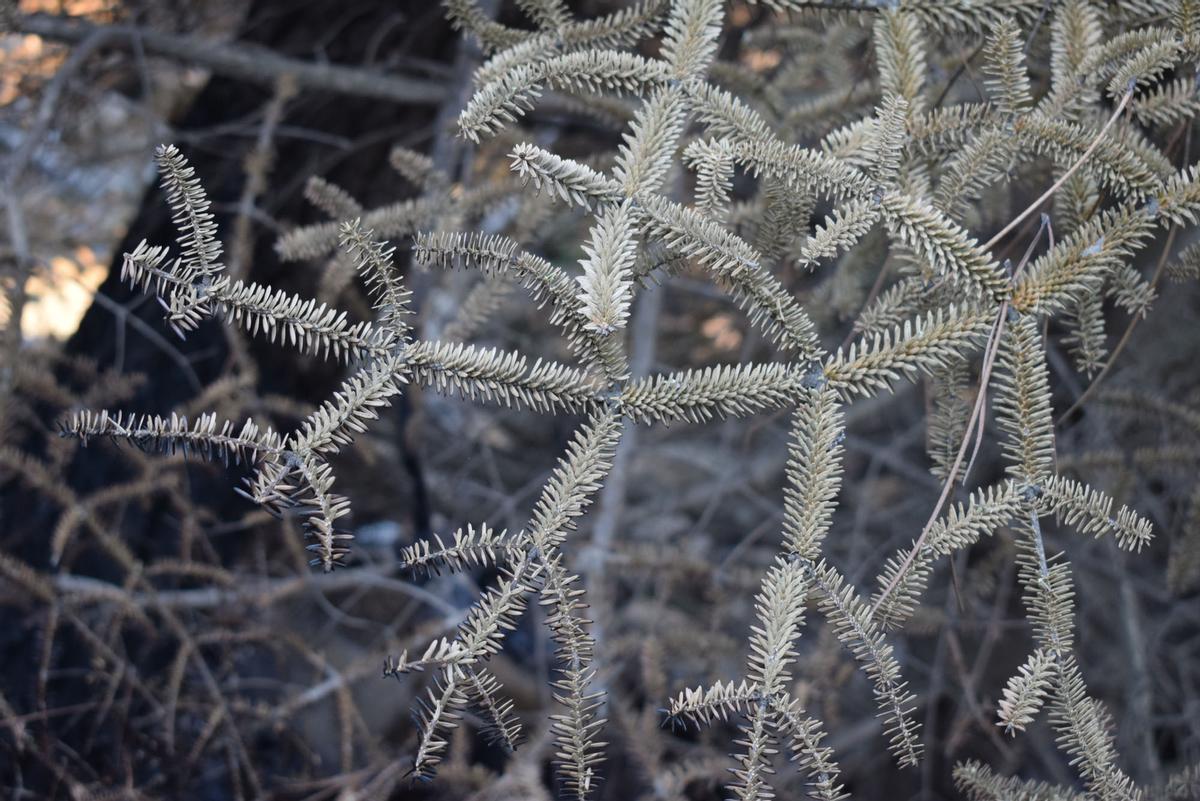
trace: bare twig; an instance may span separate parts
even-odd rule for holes
[[[937,502],[929,518],[900,568],[879,595],[871,610],[872,617],[898,584],[919,553],[948,499],[967,451],[973,431],[977,431],[976,445],[970,461],[973,462],[982,440],[984,421],[983,410],[986,404],[987,391],[1009,311],[1009,301],[1005,300],[1000,306],[985,349],[979,388],[962,441],[954,462],[944,482]],[[1019,276],[1028,262],[1042,233],[1050,229],[1047,217],[1014,272],[1013,281]],[[965,472],[969,472],[971,466],[969,462]]]
[[[1065,173],[1049,188],[1038,198],[991,239],[982,246],[982,250],[989,250],[1043,204],[1047,200],[1054,195],[1087,160],[1097,149],[1109,130],[1115,123],[1133,96],[1135,86],[1129,86],[1113,113],[1087,149]]]
[[[84,42],[97,33],[105,34],[104,44],[143,48],[146,53],[197,65],[217,73],[272,87],[283,75],[291,75],[302,88],[366,97],[404,104],[433,105],[441,103],[445,97],[445,87],[439,82],[414,77],[387,75],[377,71],[333,64],[322,64],[286,57],[260,46],[248,43],[223,43],[199,37],[174,35],[131,25],[98,26],[85,21],[35,13],[21,18],[18,23],[18,31],[68,43]]]
[[[102,292],[96,291],[93,295],[93,301],[113,314],[122,329],[127,323],[175,362],[186,377],[190,386],[198,393],[202,388],[202,383],[185,355],[181,352],[168,340],[124,306],[110,298]]]
[[[445,616],[457,618],[462,612],[447,601],[417,585],[394,578],[387,569],[363,567],[318,576],[302,575],[276,579],[239,581],[233,588],[209,587],[193,589],[155,591],[152,597],[144,593],[131,592],[113,583],[85,576],[63,573],[53,576],[54,585],[64,593],[86,595],[98,598],[126,599],[139,606],[154,603],[164,608],[201,609],[245,603],[268,605],[312,587],[323,592],[371,586],[405,594],[436,609]]]

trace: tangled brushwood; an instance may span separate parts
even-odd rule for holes
[[[643,0],[594,19],[575,19],[561,0],[519,1],[535,29],[502,26],[466,0],[446,0],[449,18],[487,54],[456,124],[464,141],[501,148],[510,172],[462,186],[422,154],[398,148],[391,162],[422,192],[416,198],[369,210],[336,185],[314,178],[307,196],[332,219],[286,233],[276,247],[284,259],[325,259],[324,287],[364,283],[374,315],[360,320],[328,303],[249,282],[227,268],[203,184],[176,147],[162,146],[156,158],[180,235],[178,253],[148,242],[124,256],[124,280],[159,299],[170,325],[184,337],[209,318],[347,368],[341,388],[290,433],[255,422],[80,410],[62,420],[63,434],[248,464],[244,496],[277,514],[302,516],[314,565],[328,571],[354,559],[350,498],[333,458],[410,386],[579,422],[520,531],[479,523],[405,546],[399,562],[414,575],[481,570],[494,577],[451,634],[388,657],[384,674],[424,685],[409,768],[419,778],[433,780],[459,726],[482,730],[498,749],[520,755],[523,728],[549,728],[557,774],[569,798],[596,798],[604,778],[614,679],[599,631],[615,601],[606,574],[622,547],[620,526],[580,542],[580,525],[631,438],[651,426],[701,427],[716,418],[791,415],[781,526],[774,561],[760,567],[740,673],[660,679],[663,737],[696,737],[691,728],[733,724],[730,798],[772,799],[775,785],[800,786],[775,770],[784,751],[813,799],[850,797],[821,698],[804,689],[796,674],[806,617],[821,617],[870,685],[886,748],[899,766],[923,770],[922,687],[909,681],[894,639],[916,619],[932,580],[966,595],[1015,571],[1032,640],[1006,685],[980,689],[998,700],[985,714],[996,735],[1019,738],[1038,718],[1047,720],[1083,788],[1021,781],[1021,766],[951,765],[957,787],[970,799],[1168,798],[1170,787],[1139,788],[1115,748],[1110,714],[1089,692],[1075,639],[1076,592],[1071,566],[1046,533],[1106,538],[1136,554],[1152,540],[1149,520],[1066,469],[1056,447],[1056,413],[1046,340],[1053,335],[1070,351],[1082,387],[1107,373],[1113,306],[1137,320],[1153,307],[1163,278],[1195,278],[1200,256],[1190,249],[1148,274],[1141,255],[1189,233],[1200,215],[1200,171],[1189,162],[1200,50],[1200,4],[1191,0],[912,0],[766,1],[765,23],[729,40],[723,0]],[[929,470],[938,489],[925,526],[909,531],[867,591],[862,567],[829,558],[843,482],[847,416],[907,380],[923,382]],[[708,282],[734,302],[763,341],[759,359],[654,373],[636,320],[645,297],[671,281]],[[549,689],[559,709],[548,721],[522,720],[491,663],[528,616],[544,625],[557,651]],[[423,268],[464,268],[483,277],[438,341],[415,328],[397,249]],[[515,283],[562,335],[564,359],[464,342]],[[542,103],[624,129],[614,150],[570,159],[520,128]],[[547,219],[563,229],[585,219],[578,267],[546,249]],[[968,554],[1002,531],[1014,545],[959,579]],[[687,755],[652,780],[662,797],[684,793]],[[1007,471],[975,481],[975,462],[997,442]],[[854,82],[820,87],[826,74],[850,75],[869,64]],[[750,69],[747,54],[780,59],[771,69]],[[853,319],[854,335],[839,347],[838,319]],[[518,213],[488,217],[501,200],[518,203]],[[687,542],[667,544],[682,559]]]

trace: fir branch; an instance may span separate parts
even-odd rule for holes
[[[688,146],[684,155],[685,162],[697,172],[695,203],[697,209],[717,222],[723,222],[730,203],[734,168],[733,157],[727,142],[719,140],[697,140]]]
[[[408,328],[403,316],[411,313],[408,304],[410,294],[401,283],[392,262],[394,250],[376,239],[370,231],[363,228],[359,219],[342,225],[341,242],[342,248],[354,261],[356,269],[363,277],[369,291],[373,297],[373,306],[378,314],[377,322],[380,327],[390,332],[396,341],[407,340]]]
[[[269,428],[263,430],[252,420],[246,420],[239,431],[229,419],[219,423],[217,414],[202,414],[189,424],[188,418],[174,413],[168,418],[152,415],[126,415],[105,410],[98,412],[84,410],[76,412],[60,424],[61,435],[76,437],[86,446],[91,438],[104,438],[128,442],[144,450],[153,450],[168,454],[198,455],[206,459],[219,459],[227,464],[231,458],[236,463],[257,461],[260,454],[277,455],[283,451],[282,438]]]
[[[311,453],[324,454],[337,453],[340,448],[351,443],[353,434],[365,431],[369,422],[378,418],[378,409],[390,405],[390,398],[400,393],[408,368],[406,357],[401,354],[394,354],[372,363],[348,378],[334,394],[332,399],[325,402],[306,419],[299,430],[287,440],[291,448],[302,456]]]
[[[730,274],[742,270],[754,270],[760,266],[761,256],[742,239],[726,231],[694,210],[675,203],[659,195],[638,196],[638,209],[642,214],[647,235],[663,241],[669,248],[685,256],[693,258],[702,265],[719,274]]]
[[[745,681],[737,684],[731,681],[723,684],[719,682],[708,688],[685,689],[676,697],[671,700],[666,710],[667,722],[690,722],[696,725],[707,725],[716,720],[727,721],[731,714],[745,714],[758,701],[759,695],[757,688]]]
[[[805,240],[801,247],[800,264],[812,269],[818,261],[836,256],[839,252],[853,247],[874,225],[880,217],[880,212],[877,206],[866,200],[853,200],[833,209],[831,216],[826,216],[824,226],[818,226],[815,232]]]
[[[826,387],[807,391],[793,415],[792,430],[786,473],[787,481],[784,491],[784,537],[788,551],[803,559],[814,560],[819,556],[823,540],[831,525],[836,498],[841,482],[841,461],[844,435],[842,414],[836,391]]]
[[[529,143],[522,143],[513,150],[511,169],[520,176],[524,185],[532,182],[538,193],[546,189],[552,196],[580,206],[589,207],[594,203],[616,201],[622,197],[620,184],[580,163],[560,157]]]
[[[595,403],[601,387],[593,377],[567,365],[540,359],[530,365],[526,356],[517,352],[457,343],[419,342],[405,350],[407,362],[414,380],[444,393],[455,393],[470,399],[478,398],[506,406],[521,406],[547,412],[561,409],[578,413],[590,409]]]
[[[686,119],[687,107],[681,92],[665,87],[651,93],[630,126],[622,144],[618,150],[614,176],[624,196],[629,197],[658,190],[668,171],[673,165],[673,156]]]
[[[179,232],[179,241],[183,254],[177,273],[182,282],[193,283],[211,278],[224,269],[220,262],[222,249],[217,237],[217,226],[209,209],[211,204],[193,169],[174,145],[159,145],[155,157],[162,179],[162,184],[173,212],[172,220]]]
[[[1036,320],[1025,315],[1008,326],[1009,335],[1001,339],[996,378],[997,391],[994,403],[999,427],[1005,432],[1004,453],[1009,462],[1008,473],[1026,486],[1040,486],[1054,469],[1055,443],[1049,377]]]
[[[1016,777],[999,777],[987,766],[977,761],[969,760],[955,764],[953,774],[955,787],[971,801],[1047,801],[1085,801],[1086,796],[1041,782],[1024,781]]]
[[[622,410],[634,420],[665,422],[687,420],[696,423],[708,421],[715,415],[740,417],[768,408],[778,408],[791,400],[798,379],[784,364],[750,364],[745,365],[714,367],[640,379],[626,386],[619,397]]]
[[[984,535],[990,535],[1007,524],[1021,512],[1024,501],[1020,489],[1011,481],[998,487],[991,487],[975,492],[966,504],[951,505],[944,516],[933,523],[924,541],[909,548],[905,548],[890,557],[878,578],[879,590],[875,593],[872,603],[875,619],[887,629],[898,628],[910,619],[926,586],[935,559],[970,547]]]
[[[1041,514],[1053,513],[1061,516],[1067,525],[1075,527],[1083,534],[1098,537],[1106,533],[1116,537],[1118,545],[1123,549],[1139,551],[1148,544],[1153,534],[1150,522],[1123,505],[1113,516],[1114,500],[1098,490],[1064,477],[1052,477],[1043,484],[1037,502]]]
[[[669,66],[673,78],[680,81],[700,77],[715,55],[723,18],[723,3],[719,0],[689,0],[676,4],[666,23],[662,57]]]
[[[529,37],[530,33],[502,25],[489,18],[478,6],[475,0],[443,0],[447,16],[452,26],[457,30],[463,30],[475,38],[486,53],[504,49],[520,44]]]
[[[1130,778],[1117,767],[1116,753],[1110,732],[1111,722],[1100,703],[1086,694],[1086,686],[1073,658],[1060,659],[1055,689],[1055,703],[1051,718],[1059,734],[1060,745],[1073,757],[1080,773],[1087,783],[1090,796],[1107,801],[1139,801],[1141,794]]]
[[[996,263],[986,253],[964,230],[930,206],[908,195],[888,193],[881,198],[880,205],[889,231],[923,258],[927,260],[935,273],[952,276],[998,299],[1007,291],[1007,281]]]
[[[543,86],[569,91],[596,92],[607,91],[633,94],[666,82],[670,77],[668,66],[661,61],[649,60],[635,54],[614,50],[581,50],[514,67],[487,84],[480,87],[460,114],[458,121],[460,134],[476,143],[484,135],[492,135],[508,124],[514,122],[534,107],[534,100],[541,95]]]
[[[1034,261],[1017,281],[1011,296],[1011,307],[1022,313],[1052,314],[1066,309],[1072,300],[1090,291],[1099,291],[1107,277],[1119,262],[1140,250],[1153,233],[1154,221],[1141,209],[1124,207],[1103,213],[1083,226],[1048,252]]]
[[[467,695],[470,703],[482,717],[484,721],[481,732],[486,740],[510,754],[516,750],[521,740],[521,724],[514,711],[514,704],[512,700],[501,696],[502,688],[498,679],[484,668],[465,671]]]
[[[891,94],[905,100],[912,113],[924,112],[925,103],[921,95],[927,72],[927,55],[918,17],[902,7],[882,12],[875,22],[873,32],[881,87],[885,95]]]
[[[476,268],[490,275],[513,275],[525,288],[538,306],[549,303],[551,307],[549,321],[563,329],[570,347],[590,365],[598,365],[609,375],[618,374],[619,362],[611,353],[613,340],[602,337],[585,327],[584,320],[577,312],[578,285],[561,269],[542,258],[523,251],[515,241],[503,236],[456,232],[419,233],[414,243],[414,258],[418,263],[450,269],[459,264]]]
[[[419,540],[401,551],[397,559],[401,568],[425,573],[438,572],[443,569],[456,572],[482,566],[502,565],[513,561],[518,552],[516,542],[503,531],[498,532],[484,522],[477,530],[472,524],[455,531],[452,542],[448,544],[437,534],[433,534],[433,541]]]
[[[591,621],[581,617],[587,606],[582,602],[583,590],[570,587],[579,578],[561,568],[561,555],[544,562],[546,577],[542,590],[542,604],[551,608],[546,623],[558,645],[559,671],[561,678],[554,682],[554,700],[564,708],[565,712],[550,716],[558,750],[555,756],[564,787],[581,801],[600,783],[597,768],[604,760],[605,742],[596,739],[607,721],[599,715],[606,695],[602,690],[595,690],[596,670],[591,664],[593,641],[586,628]]]
[[[580,288],[578,299],[579,312],[584,319],[584,328],[603,336],[608,336],[626,327],[633,293],[632,269],[636,244],[632,222],[633,218],[631,206],[628,201],[619,205],[610,205],[598,218],[589,235],[589,242],[584,245],[585,258],[580,262],[584,274],[577,278]]]
[[[361,226],[382,240],[396,240],[429,225],[429,221],[444,211],[445,201],[440,196],[434,195],[395,202],[363,212],[356,212],[350,219],[361,217]],[[298,227],[281,235],[275,245],[276,251],[284,261],[298,261],[318,259],[327,255],[339,246],[341,235],[341,222],[345,217],[339,220]],[[486,188],[485,195],[506,194],[509,188],[499,183]]]
[[[347,219],[362,216],[363,208],[345,189],[322,178],[314,175],[309,178],[305,185],[304,196],[306,200],[334,219]]]
[[[837,782],[841,771],[833,758],[832,749],[821,744],[825,734],[819,721],[807,716],[799,701],[780,696],[771,700],[774,727],[789,741],[792,754],[791,760],[798,763],[811,779],[809,795],[821,801],[840,801],[850,797]]]
[[[1019,27],[1013,19],[1005,19],[989,33],[985,50],[987,87],[1001,116],[1011,119],[1023,114],[1033,105],[1029,79],[1024,62],[1024,45]]]
[[[900,171],[902,155],[907,139],[906,119],[909,115],[909,101],[900,95],[886,94],[877,112],[872,146],[874,163],[871,170],[873,179],[880,187],[889,188],[895,186]]]
[[[1011,735],[1023,730],[1031,723],[1042,706],[1051,682],[1054,669],[1054,658],[1044,650],[1036,649],[1020,667],[1018,673],[1009,680],[1003,692],[1003,696],[998,705],[999,724]]]
[[[546,485],[529,521],[528,538],[543,553],[558,546],[576,526],[576,519],[592,501],[611,465],[614,450],[623,430],[623,421],[612,408],[597,412],[575,435]]]
[[[823,374],[830,385],[847,397],[856,394],[870,394],[888,387],[903,374],[913,376],[920,370],[927,372],[961,358],[992,324],[992,315],[986,312],[960,311],[952,306],[903,323],[892,331],[874,335],[850,346],[848,354],[841,350],[826,362]]]
[[[1134,151],[1115,142],[1104,138],[1082,125],[1045,118],[1037,114],[1024,116],[1017,130],[1018,140],[1039,154],[1048,156],[1065,170],[1080,161],[1084,170],[1096,176],[1108,187],[1122,194],[1140,198],[1158,190],[1161,183],[1154,170],[1140,159]]]
[[[871,618],[870,607],[860,599],[835,569],[822,562],[805,567],[810,579],[819,592],[819,607],[829,619],[839,640],[853,653],[875,685],[876,702],[889,718],[885,732],[890,738],[890,750],[902,766],[911,767],[918,764],[922,748],[917,736],[919,726],[911,717],[916,697],[907,691],[891,646],[885,643],[882,632]]]

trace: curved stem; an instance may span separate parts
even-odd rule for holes
[[[983,250],[989,250],[1031,214],[1035,211],[1063,185],[1086,161],[1096,150],[1107,133],[1122,113],[1132,97],[1135,88],[1131,86],[1125,93],[1111,116],[1088,148],[1072,166],[1048,189],[1027,208],[987,242],[983,246]]]

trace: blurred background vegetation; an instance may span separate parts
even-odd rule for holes
[[[364,295],[328,257],[285,261],[275,244],[286,231],[324,218],[303,196],[313,175],[337,183],[367,210],[420,197],[423,189],[387,163],[396,145],[425,153],[448,175],[477,227],[535,229],[555,262],[574,264],[584,218],[521,192],[506,170],[511,138],[470,148],[451,129],[480,56],[427,0],[20,0],[0,16],[0,176],[6,220],[0,237],[0,796],[15,798],[413,798],[554,799],[545,727],[552,648],[534,613],[493,664],[532,731],[523,749],[506,757],[461,726],[435,786],[405,782],[415,738],[408,711],[421,682],[384,682],[383,658],[450,630],[494,574],[407,576],[394,569],[396,548],[476,520],[518,530],[572,429],[571,422],[409,391],[339,462],[340,485],[354,500],[355,564],[327,576],[311,576],[296,520],[274,519],[235,494],[242,470],[58,438],[56,422],[80,407],[253,415],[286,430],[336,387],[338,368],[208,324],[182,342],[163,325],[157,305],[119,281],[120,256],[143,239],[166,245],[175,237],[152,167],[154,145],[172,141],[186,153],[213,200],[232,270],[365,314]],[[741,673],[742,641],[762,569],[776,552],[788,426],[782,415],[644,431],[620,466],[622,493],[596,516],[618,533],[606,580],[601,673],[611,693],[608,778],[598,798],[717,799],[726,776],[728,732],[663,731],[659,706],[677,688]],[[1058,540],[1077,570],[1080,660],[1092,691],[1109,706],[1134,779],[1151,783],[1200,762],[1200,377],[1195,281],[1169,285],[1093,399],[1060,430],[1060,463],[1153,519],[1158,536],[1150,551],[1130,557],[1104,541]],[[854,798],[953,798],[949,766],[972,756],[1032,777],[1070,784],[1071,772],[1044,722],[1012,741],[993,724],[998,692],[1028,650],[1008,538],[1000,535],[959,556],[896,648],[919,697],[929,757],[919,770],[899,773],[882,747],[870,689],[825,628],[804,637],[798,694],[826,723]],[[940,487],[929,471],[921,387],[904,385],[895,394],[855,405],[847,423],[847,475],[829,556],[860,586],[921,527]],[[654,305],[638,315],[655,369],[745,361],[766,348],[729,301],[699,282],[680,276],[649,293]],[[544,318],[532,304],[454,273],[438,276],[408,268],[405,236],[395,237],[423,330],[555,356]],[[611,111],[548,102],[518,134],[581,158],[619,140]],[[814,95],[846,97],[813,125],[812,140],[876,100],[863,87],[868,56],[848,22],[827,35],[857,57],[832,64]],[[743,37],[767,12],[733,1],[723,55],[753,74],[776,70],[786,50]],[[821,324],[844,336],[875,275],[859,270],[854,281],[821,290]],[[1088,386],[1053,335],[1048,354],[1062,411]],[[977,52],[974,42],[943,42],[944,80],[951,85]],[[986,445],[973,470],[983,483],[1003,473],[995,448]],[[509,24],[526,25],[514,3],[479,4]],[[613,8],[612,2],[571,2],[583,17]],[[814,291],[805,274],[787,280],[798,293]],[[308,68],[336,66],[336,80]],[[1113,311],[1113,332],[1130,322]]]

